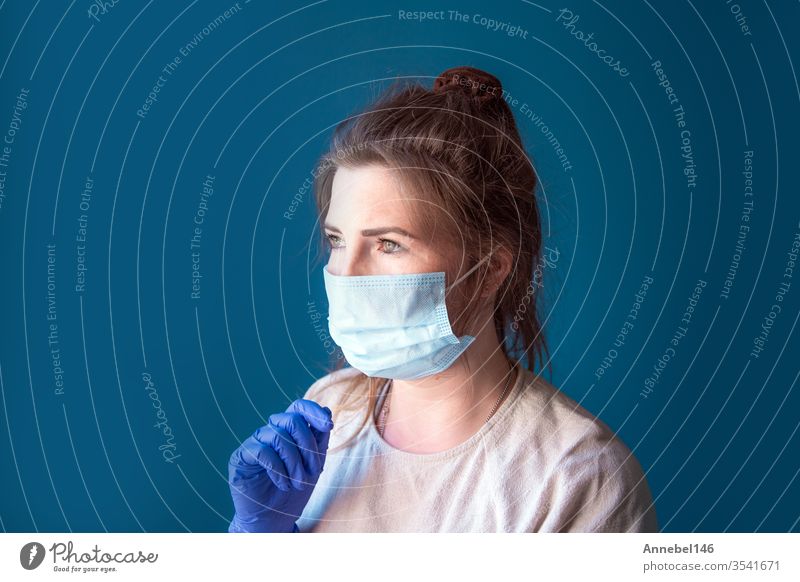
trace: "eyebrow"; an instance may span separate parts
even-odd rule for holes
[[[373,236],[385,234],[390,232],[394,232],[415,240],[418,238],[408,231],[398,226],[388,226],[386,227],[381,227],[369,229],[365,229],[361,231],[361,236]],[[341,231],[336,227],[325,222],[324,228],[335,232],[341,234]]]

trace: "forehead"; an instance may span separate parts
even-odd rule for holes
[[[374,220],[389,221],[406,226],[412,225],[414,221],[411,211],[414,206],[414,197],[402,183],[397,172],[381,166],[371,165],[354,167],[338,167],[335,173],[332,186],[330,207],[328,213],[329,221],[339,226],[343,226],[338,222],[347,223]]]

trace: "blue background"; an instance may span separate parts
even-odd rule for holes
[[[800,272],[784,277],[800,227],[798,160],[797,2],[569,2],[575,25],[628,69],[625,78],[604,63],[558,19],[562,4],[507,1],[457,3],[467,22],[448,18],[452,3],[240,2],[238,10],[205,35],[203,29],[235,2],[121,2],[90,17],[91,2],[8,1],[0,5],[0,133],[8,137],[20,91],[29,90],[11,142],[0,213],[0,396],[0,526],[5,531],[225,531],[233,510],[225,477],[228,454],[272,413],[282,410],[326,370],[325,300],[313,196],[304,185],[336,122],[368,103],[394,78],[409,76],[429,84],[446,67],[469,64],[495,73],[513,99],[520,129],[539,173],[547,244],[559,251],[559,261],[546,272],[545,314],[555,373],[551,381],[619,432],[646,470],[663,531],[799,531],[798,344]],[[683,108],[697,176],[692,188],[683,172],[680,129],[652,63],[659,60]],[[707,281],[685,336],[646,398],[645,382],[666,350],[699,279]],[[200,297],[193,300],[190,240],[206,175],[215,176],[199,246]],[[603,375],[597,376],[646,276],[654,277],[634,326]],[[750,354],[783,280],[790,284],[758,358]],[[85,288],[76,292],[79,216],[86,213]],[[749,223],[743,223],[745,151],[752,150],[753,207]],[[736,251],[740,223],[750,226],[727,299],[720,296]],[[421,22],[399,18],[399,10],[445,10],[445,20]],[[53,291],[56,320],[48,320],[48,244],[55,244]],[[157,394],[175,458],[168,462],[151,394]],[[563,167],[546,132],[523,112],[535,111],[564,149],[570,168]],[[520,28],[515,37],[483,26],[477,14]],[[161,73],[166,80],[145,116],[137,115]],[[56,389],[52,349],[58,349],[64,390]],[[87,176],[95,184],[87,210],[79,207]],[[178,55],[182,60],[168,76],[161,70]],[[731,7],[737,6],[749,29],[742,30]],[[55,322],[57,343],[47,342]],[[184,57],[179,50],[200,38]]]

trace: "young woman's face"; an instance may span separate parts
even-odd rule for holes
[[[323,229],[331,250],[327,268],[331,274],[343,276],[418,273],[444,271],[450,276],[458,269],[463,259],[453,254],[450,244],[435,233],[421,231],[408,207],[419,204],[423,210],[430,204],[415,199],[412,194],[402,187],[395,172],[377,165],[352,168],[340,167],[335,172],[332,187],[331,202]]]
[[[472,324],[464,319],[469,313],[475,316],[478,305],[470,303],[487,288],[486,281],[477,282],[477,288],[471,290],[463,283],[452,287],[451,283],[471,268],[463,252],[465,233],[455,242],[443,227],[434,232],[422,232],[412,210],[438,214],[436,223],[441,224],[451,218],[429,202],[420,200],[399,182],[397,173],[381,166],[372,165],[353,168],[338,167],[333,179],[331,201],[323,229],[330,248],[330,256],[326,267],[332,275],[349,276],[445,272],[447,307],[455,334],[473,333]],[[481,309],[489,309],[493,303],[493,297],[482,297],[477,300],[486,302]]]

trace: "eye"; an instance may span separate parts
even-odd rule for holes
[[[381,244],[381,248],[380,252],[387,254],[396,254],[402,250],[402,246],[394,241],[389,239],[384,239],[382,238],[378,240]]]
[[[341,238],[334,234],[330,233],[326,233],[325,236],[332,250],[333,249],[338,248],[344,246]]]

